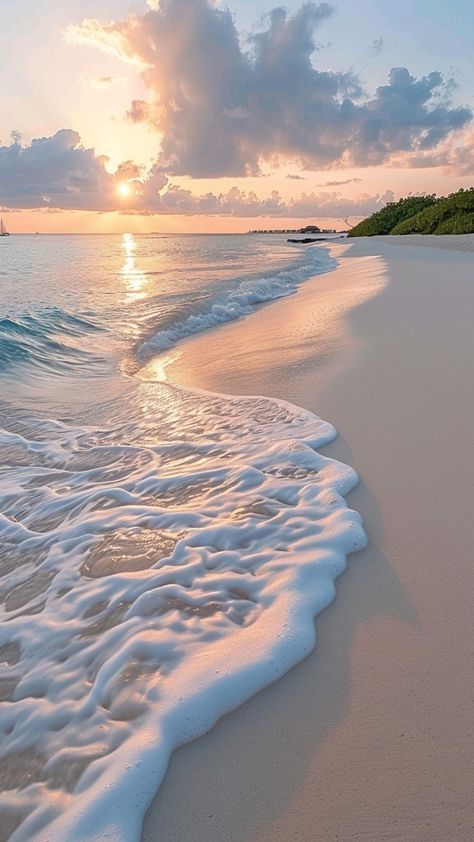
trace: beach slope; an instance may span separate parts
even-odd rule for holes
[[[474,838],[474,814],[471,789],[474,748],[471,714],[473,683],[472,595],[474,586],[472,495],[473,483],[474,236],[378,238],[330,246],[339,268],[304,284],[294,296],[265,307],[247,319],[187,341],[166,361],[168,378],[184,384],[227,393],[275,395],[308,408],[335,425],[340,437],[323,451],[355,468],[362,479],[347,501],[362,514],[369,539],[368,549],[350,558],[348,569],[339,582],[336,600],[317,620],[318,642],[312,655],[276,683],[220,722],[208,736],[176,751],[166,778],[145,819],[142,842],[308,842],[403,840],[407,842],[467,842]]]

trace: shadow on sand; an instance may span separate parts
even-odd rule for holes
[[[348,495],[348,503],[362,514],[370,545],[363,551],[349,557],[348,569],[338,581],[336,601],[316,619],[318,638],[314,652],[275,684],[259,693],[239,709],[221,720],[199,744],[182,746],[173,756],[165,781],[145,820],[143,842],[188,842],[203,838],[211,842],[255,842],[276,822],[301,789],[309,768],[330,734],[344,719],[349,708],[351,687],[350,651],[358,625],[380,614],[397,616],[403,623],[416,624],[415,613],[401,584],[380,549],[383,535],[382,515],[369,488],[362,482]],[[351,464],[351,454],[346,442],[339,438],[322,450],[325,454]]]

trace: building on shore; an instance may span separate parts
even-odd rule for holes
[[[332,234],[339,233],[334,229],[321,229],[315,225],[309,225],[299,229],[260,229],[250,230],[248,234]]]

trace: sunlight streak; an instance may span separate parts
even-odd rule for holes
[[[135,258],[136,242],[134,235],[129,233],[123,234],[122,245],[124,253],[124,262],[120,272],[123,278],[127,290],[126,301],[131,301],[146,297],[146,292],[144,288],[147,282],[145,273],[137,267]]]

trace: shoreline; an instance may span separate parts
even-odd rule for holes
[[[472,581],[468,454],[473,450],[469,419],[473,401],[468,369],[473,347],[470,326],[472,256],[463,251],[427,247],[422,250],[384,238],[331,247],[350,250],[337,269],[302,285],[294,296],[276,302],[247,319],[190,339],[178,349],[180,356],[167,370],[173,380],[213,391],[246,393],[280,397],[306,407],[337,426],[339,438],[320,452],[350,464],[361,476],[361,484],[349,494],[348,503],[362,514],[369,537],[369,549],[349,559],[348,570],[339,581],[336,601],[317,619],[318,643],[309,658],[220,722],[206,737],[179,749],[172,758],[167,775],[145,818],[142,842],[154,840],[315,840],[446,840],[465,842],[472,837],[473,816],[469,791],[468,699],[472,688],[467,667],[470,629],[468,597]],[[318,286],[339,280],[350,260],[372,262],[375,251],[379,262],[367,295],[340,303],[326,299],[326,312],[340,328],[349,308],[349,319],[318,368],[313,359],[324,350],[324,330],[308,348],[313,327],[307,324],[295,345],[281,329],[289,304],[300,323],[308,320],[309,288],[315,300],[325,293]],[[256,359],[249,378],[242,363],[254,352]],[[217,334],[225,338],[225,360],[218,346]],[[455,450],[445,447],[454,432]]]
[[[307,375],[317,370],[318,378],[331,378],[346,364],[348,355],[356,354],[365,342],[348,330],[347,314],[381,291],[387,282],[384,264],[379,255],[367,255],[357,263],[349,257],[350,245],[338,242],[333,245],[324,244],[323,249],[337,263],[300,283],[293,294],[259,303],[252,312],[241,318],[211,326],[205,330],[181,340],[168,351],[163,351],[145,366],[140,375],[145,380],[165,380],[183,387],[236,396],[252,396],[278,399],[291,402],[318,415],[318,406],[308,393]],[[337,289],[333,283],[337,271]],[[302,389],[296,388],[301,380]],[[232,352],[227,353],[228,344]]]

